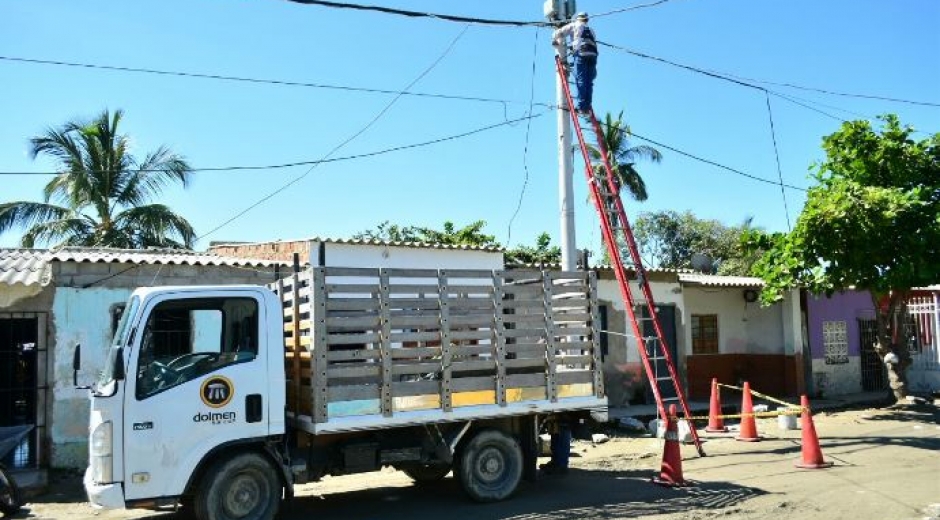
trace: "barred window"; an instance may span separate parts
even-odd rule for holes
[[[708,315],[692,315],[692,346],[693,354],[719,354],[718,318],[716,314]]]
[[[847,321],[823,321],[823,328],[825,360],[825,364],[844,364],[849,362],[848,357]]]

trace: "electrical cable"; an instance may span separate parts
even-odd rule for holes
[[[491,19],[415,11],[371,5],[367,5],[323,0],[288,0],[289,2],[326,7],[378,12],[385,14],[389,14],[415,18],[429,18],[462,23],[488,25],[493,25],[523,27],[529,26],[542,27],[552,26],[552,22],[532,21],[519,21],[495,19]]]
[[[761,83],[787,87],[839,96],[878,100],[925,106],[940,107],[940,103],[905,99],[891,97],[852,93],[838,92],[812,87],[799,86],[791,83],[778,83],[761,80],[742,78],[748,81],[743,81],[730,74],[705,69],[669,60],[610,43],[598,41],[597,44],[622,52],[646,59],[655,61],[740,85],[754,89],[767,91],[766,87],[760,86],[752,83]]]
[[[765,98],[768,114],[769,122],[775,155],[781,194],[787,223],[788,227],[788,231],[792,231],[786,194],[783,181],[781,164],[779,155],[772,109],[769,94],[765,92]]]
[[[397,95],[388,103],[363,127],[329,151],[320,161],[313,164],[303,173],[257,201],[230,218],[195,239],[194,242],[202,239],[214,233],[268,200],[281,193],[304,178],[333,154],[363,134],[388,112],[397,101],[413,86],[428,74],[449,54],[456,44],[468,30],[471,25],[467,24],[463,29],[450,43],[437,59],[433,62],[414,79]]]
[[[621,8],[597,14],[591,14],[589,18],[595,18],[607,16],[640,9],[652,7],[667,3],[673,0],[658,0],[644,4],[635,5],[630,7]]]
[[[166,70],[148,68],[107,65],[88,63],[28,58],[0,55],[0,61],[46,65],[51,65],[118,72],[126,72],[190,78],[218,80],[224,81],[322,89],[392,95],[403,95],[419,97],[501,104],[505,107],[506,104],[525,104],[521,101],[481,97],[419,92],[405,92],[383,89],[330,84],[238,76]]]
[[[314,160],[265,165],[241,165],[217,167],[203,167],[190,169],[191,172],[247,171],[281,169],[302,166],[308,166],[312,164],[339,162],[372,157],[394,152],[428,146],[467,137],[490,130],[506,126],[512,126],[517,123],[542,117],[549,112],[545,110],[537,114],[524,116],[477,128],[472,130],[427,141],[398,146],[375,151],[339,157],[330,158],[323,160]],[[0,176],[5,175],[58,175],[62,172],[52,172],[48,171],[30,172],[0,171]],[[160,169],[144,169],[137,172],[155,172],[166,171]],[[93,170],[88,173],[108,173],[102,170]]]
[[[531,71],[529,108],[527,114],[529,117],[526,122],[523,157],[524,176],[524,180],[515,210],[509,221],[507,228],[507,233],[506,248],[511,247],[512,227],[514,222],[520,211],[529,181],[530,176],[527,159],[528,158],[529,142],[531,123],[531,118],[534,101],[535,84],[539,37],[540,30],[536,27],[533,49],[533,57]]]

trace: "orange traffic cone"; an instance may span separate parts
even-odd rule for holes
[[[757,433],[756,421],[754,416],[752,398],[750,390],[749,382],[744,382],[742,399],[741,412],[742,416],[741,418],[739,434],[735,439],[739,441],[754,442],[761,441]]]
[[[825,462],[821,450],[809,407],[809,401],[805,394],[801,396],[802,418],[802,458],[801,462],[797,463],[796,467],[807,469],[816,469],[827,468],[833,466],[833,462]]]
[[[710,404],[709,421],[705,431],[709,433],[720,433],[727,432],[728,428],[724,426],[723,420],[721,416],[720,391],[718,385],[717,378],[713,378],[712,380]]]
[[[669,487],[675,487],[684,486],[686,483],[683,477],[682,466],[682,462],[678,437],[678,432],[676,410],[675,405],[671,405],[666,420],[666,430],[664,436],[665,442],[660,475],[652,478],[652,482],[658,485]]]

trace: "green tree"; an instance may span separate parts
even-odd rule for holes
[[[536,238],[536,242],[534,246],[520,245],[505,252],[505,263],[518,265],[527,264],[544,265],[561,263],[561,251],[560,246],[551,246],[551,236],[544,232]]]
[[[625,189],[633,199],[641,202],[648,199],[647,187],[636,167],[636,163],[641,160],[646,160],[656,163],[662,162],[662,155],[658,150],[646,145],[630,146],[629,138],[631,134],[629,127],[623,120],[623,114],[621,111],[615,119],[610,112],[606,114],[602,125],[604,144],[607,150],[608,159],[616,177],[617,183],[621,190]],[[606,172],[603,164],[601,150],[591,145],[590,151],[595,177],[606,178]]]
[[[387,221],[382,222],[373,230],[367,230],[354,234],[353,238],[359,240],[377,240],[395,242],[419,242],[448,245],[462,245],[484,247],[500,247],[494,236],[483,233],[486,222],[482,220],[478,220],[458,229],[452,221],[445,221],[442,229],[416,226],[403,226],[392,224]]]
[[[738,226],[728,226],[716,220],[699,219],[689,211],[682,213],[674,211],[641,212],[634,226],[636,239],[642,256],[649,266],[668,268],[692,268],[692,255],[701,254],[708,256],[716,267],[715,272],[724,275],[748,275],[759,254],[748,251],[741,245],[741,237],[752,229],[752,218],[747,218]]]
[[[902,125],[895,115],[885,115],[879,132],[866,121],[845,122],[839,130],[823,139],[826,159],[813,167],[817,185],[809,190],[804,208],[791,233],[750,233],[746,239],[748,246],[766,250],[754,269],[767,282],[761,300],[767,303],[779,300],[786,289],[799,286],[817,294],[853,289],[870,292],[877,315],[878,331],[875,351],[887,361],[890,386],[896,399],[902,400],[907,393],[906,372],[911,363],[909,350],[901,339],[907,299],[912,288],[936,283],[940,276],[940,133],[919,141],[912,139],[913,128]]]
[[[187,185],[192,170],[183,158],[162,146],[139,160],[129,153],[129,138],[117,131],[124,112],[118,110],[112,114],[106,110],[92,121],[70,121],[58,128],[48,128],[45,133],[30,140],[30,152],[32,159],[44,154],[57,161],[59,173],[44,187],[44,202],[17,201],[0,204],[0,234],[14,228],[26,228],[20,243],[26,248],[39,244],[131,248],[160,247],[191,248],[195,237],[192,225],[164,204],[146,204],[172,183]]]

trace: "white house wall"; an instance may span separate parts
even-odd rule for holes
[[[54,342],[56,353],[52,372],[53,388],[51,435],[53,440],[51,463],[53,467],[83,467],[87,464],[88,406],[88,390],[74,389],[71,351],[77,343],[82,345],[82,369],[79,375],[79,384],[87,385],[94,381],[103,368],[111,338],[111,311],[116,302],[126,301],[133,289],[107,288],[60,288],[56,290],[53,302]]]
[[[437,249],[394,246],[326,243],[325,265],[332,266],[425,269],[503,269],[503,256],[501,252],[451,249]],[[318,244],[314,243],[311,248],[310,265],[318,265]]]

